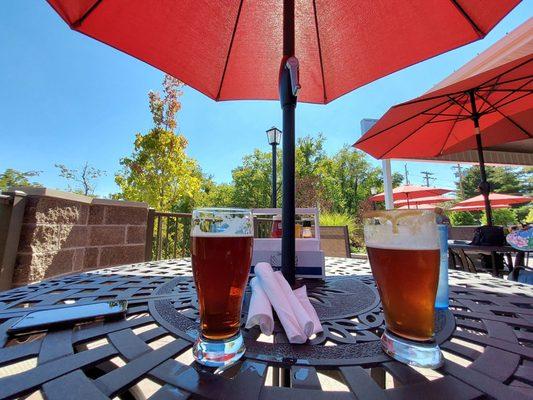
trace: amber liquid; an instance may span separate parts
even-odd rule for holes
[[[385,316],[386,325],[389,330],[398,335],[412,340],[423,341],[431,339],[434,332],[434,309],[439,273],[440,250],[412,250],[388,249],[367,247],[368,254],[372,270],[380,295]]]
[[[238,333],[240,326],[240,320],[243,295],[250,269],[253,243],[253,237],[191,237],[192,265],[199,305],[201,328],[202,334],[205,338],[213,340],[223,340],[231,337]]]

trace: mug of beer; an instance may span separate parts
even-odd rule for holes
[[[386,329],[381,338],[382,349],[397,361],[420,367],[436,368],[442,365],[442,355],[438,346],[434,340],[434,321],[435,311],[434,307],[439,277],[440,251],[439,237],[434,213],[430,211],[416,210],[372,211],[364,215],[364,237],[372,272],[381,298],[385,319]]]
[[[253,221],[251,211],[242,209],[204,208],[195,210],[192,214],[191,237],[191,246],[192,266],[198,300],[200,319],[200,333],[193,347],[193,354],[196,361],[204,365],[215,367],[228,365],[239,359],[244,353],[245,349],[240,330],[240,321],[243,296],[251,265],[253,241]]]

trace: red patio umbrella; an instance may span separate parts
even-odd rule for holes
[[[477,148],[481,174],[480,192],[484,195],[488,224],[492,224],[489,199],[490,186],[487,181],[482,150],[483,145],[494,145],[533,137],[533,115],[531,110],[533,106],[533,57],[531,51],[524,53],[524,49],[531,49],[533,42],[530,34],[526,39],[526,44],[517,51],[504,55],[505,63],[428,93],[418,98],[393,107],[363,136],[353,145],[377,158],[404,158],[411,159],[432,157]],[[526,23],[533,24],[531,20]]]
[[[451,208],[450,211],[468,212],[473,211],[483,211],[485,208],[484,204],[476,206],[464,206],[460,207],[456,206]],[[493,209],[507,208],[510,206],[506,205],[491,205],[492,210]]]
[[[451,189],[439,188],[433,188],[424,186],[412,185],[403,185],[397,187],[393,189],[393,200],[405,200],[408,208],[412,199],[421,198],[431,196],[436,196],[451,192]],[[384,201],[385,197],[385,193],[381,193],[373,196],[369,198],[372,202]]]
[[[281,1],[237,0],[214,1],[206,0],[131,0],[127,1],[81,0],[47,0],[71,28],[119,49],[172,75],[215,100],[262,99],[280,99],[283,112],[283,213],[282,266],[284,274],[290,282],[294,281],[295,252],[294,229],[294,151],[295,111],[297,100],[315,103],[327,103],[354,89],[383,76],[420,61],[484,37],[520,0],[419,0],[406,4],[404,0],[373,1],[327,0],[285,0]]]
[[[416,209],[425,210],[434,210],[437,206],[433,204],[421,204],[416,206]],[[410,209],[412,208],[407,205],[403,205],[397,208],[401,209]]]
[[[418,209],[422,205],[437,204],[454,200],[455,199],[445,196],[440,195],[436,196],[431,196],[412,199],[409,202],[411,206],[415,205]],[[398,200],[393,202],[395,206],[400,207],[407,205],[407,200]]]
[[[494,193],[490,193],[489,200],[491,207],[499,206],[508,207],[511,205],[516,204],[527,203],[533,200],[533,197],[511,195],[509,194]],[[459,208],[466,207],[475,207],[484,206],[485,199],[483,195],[480,195],[467,199],[456,204],[452,209],[454,211],[458,206]]]

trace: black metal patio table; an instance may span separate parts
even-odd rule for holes
[[[189,259],[173,260],[127,265],[53,279],[0,293],[0,398],[14,398],[39,395],[47,399],[104,399],[108,398],[193,399],[413,399],[417,398],[448,399],[498,398],[516,400],[533,396],[533,287],[503,280],[459,271],[450,271],[451,297],[450,311],[438,312],[436,320],[436,337],[445,353],[445,365],[431,374],[393,361],[381,351],[379,340],[384,324],[379,299],[368,265],[363,259],[327,258],[327,279],[305,281],[325,331],[305,345],[290,345],[277,325],[273,339],[265,337],[256,329],[245,331],[247,353],[237,364],[223,371],[203,368],[191,360],[191,347],[198,329],[196,300]],[[28,311],[125,298],[129,304],[126,319],[85,323],[72,328],[12,338],[5,331]],[[289,371],[290,381],[279,386],[278,371]],[[323,384],[325,377],[336,384],[330,386]],[[146,384],[152,389],[149,393],[141,393]],[[248,294],[243,309],[247,309]]]

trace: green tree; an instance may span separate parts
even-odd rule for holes
[[[23,186],[43,186],[36,182],[31,182],[30,179],[40,175],[41,171],[26,171],[24,172],[9,168],[0,175],[0,190],[6,190],[12,187]]]
[[[526,217],[524,222],[529,224],[533,224],[533,208],[531,208],[528,213]]]
[[[180,100],[182,83],[166,74],[163,83],[163,94],[149,92],[149,105],[155,127],[145,134],[136,134],[132,155],[121,159],[122,170],[115,177],[115,181],[122,191],[114,197],[137,201],[143,201],[160,211],[189,211],[195,203],[195,199],[200,195],[203,176],[197,162],[186,155],[185,150],[188,143],[184,136],[175,132],[177,127],[176,116],[181,107]]]
[[[233,196],[233,202],[235,206],[250,208],[259,207],[270,207],[272,194],[271,183],[271,175],[272,171],[271,162],[272,157],[270,152],[264,152],[257,149],[253,153],[243,157],[242,161],[242,165],[234,169],[232,173],[234,189]],[[281,160],[277,168],[281,176]],[[281,197],[281,191],[278,191],[278,204]]]
[[[533,207],[530,205],[524,205],[513,209],[515,212],[517,221],[522,223],[526,221],[527,217],[531,212],[532,209],[533,211]]]
[[[510,208],[503,208],[501,209],[493,209],[492,212],[493,224],[496,225],[502,226],[515,225],[517,222],[516,214],[514,210]],[[485,212],[483,212],[481,217],[481,221],[482,225],[487,225],[487,220]]]
[[[202,189],[201,187],[202,194],[197,201],[197,205],[203,207],[235,207],[234,196],[235,189],[233,184],[224,183],[218,184],[213,181],[211,177],[206,177],[202,183]]]
[[[475,225],[479,225],[479,212],[450,212],[449,216],[452,227],[453,226]]]
[[[106,172],[89,165],[87,161],[80,169],[75,169],[69,168],[63,164],[55,164],[55,167],[59,169],[60,171],[59,175],[67,180],[68,190],[69,191],[89,196],[94,196],[94,192],[96,188],[96,181],[101,177],[106,175]]]
[[[493,192],[502,193],[527,193],[531,191],[533,175],[533,169],[516,168],[506,167],[496,167],[486,166],[487,179],[490,183]],[[464,198],[468,198],[479,195],[478,187],[481,180],[479,166],[472,166],[466,170],[462,181],[464,192]]]

